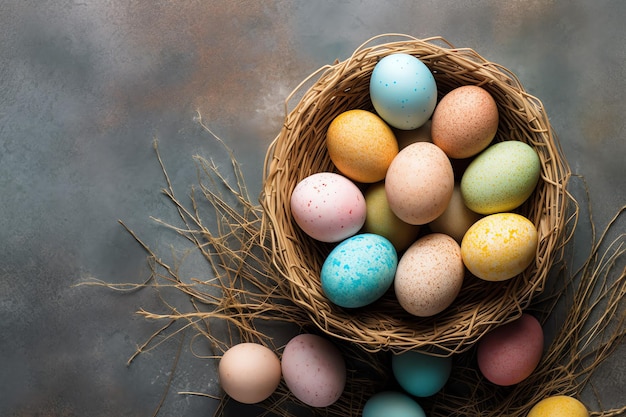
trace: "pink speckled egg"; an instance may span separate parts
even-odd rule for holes
[[[496,135],[499,121],[499,115],[497,105],[493,97],[483,88],[471,85],[464,85],[453,90],[446,94],[438,104],[433,113],[431,131],[433,143],[440,147],[450,158],[463,159],[477,154],[488,146]]]
[[[477,358],[479,369],[486,379],[499,386],[510,386],[519,383],[531,375],[539,363],[543,354],[544,337],[543,330],[537,319],[531,315],[524,313],[519,319],[496,328],[484,336],[479,342],[477,348]]]
[[[400,259],[394,280],[394,287],[397,299],[404,310],[418,317],[427,317],[432,316],[442,311],[452,304],[460,291],[463,282],[465,270],[461,256],[460,246],[452,237],[439,233],[432,233],[420,238],[407,249]]]
[[[385,180],[385,189],[389,206],[396,216],[405,222],[414,225],[423,225],[439,217],[445,210],[452,196],[454,185],[454,173],[449,159],[443,151],[435,145],[429,142],[415,142],[402,149],[390,164]]]
[[[301,334],[291,339],[284,349],[281,362],[283,378],[291,393],[302,402],[313,407],[326,407],[337,401],[343,392],[346,381],[346,366],[343,356],[336,346],[326,339],[320,336],[312,334]]]
[[[341,175],[330,172],[320,172],[307,177],[298,183],[293,191],[290,202],[292,215],[298,226],[308,235],[317,240],[325,242],[338,242],[357,233],[365,223],[366,215],[366,203],[362,192],[352,181]]]

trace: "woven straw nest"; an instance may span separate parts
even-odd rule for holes
[[[287,100],[287,106],[298,95],[300,100],[287,114],[283,128],[268,150],[265,161],[264,184],[261,201],[264,212],[265,230],[271,240],[273,262],[283,280],[281,284],[295,304],[306,311],[312,322],[328,335],[359,344],[368,351],[391,350],[398,352],[413,349],[451,354],[466,350],[485,333],[497,326],[518,318],[534,297],[541,293],[552,265],[560,258],[565,239],[566,210],[568,199],[566,187],[570,172],[541,101],[526,92],[515,75],[502,66],[488,61],[472,49],[457,48],[442,38],[418,39],[404,35],[391,34],[374,37],[361,46],[347,60],[323,67],[305,80]],[[319,274],[323,263],[332,246],[312,239],[299,229],[290,212],[291,193],[298,182],[313,173],[324,171],[336,171],[326,151],[325,142],[326,130],[334,117],[350,109],[373,110],[369,95],[369,80],[374,67],[381,58],[389,54],[402,52],[416,56],[430,68],[436,80],[439,98],[454,88],[464,85],[479,85],[491,93],[498,105],[500,121],[495,141],[516,140],[529,144],[537,151],[542,165],[541,176],[534,194],[516,211],[531,220],[538,229],[539,239],[535,262],[520,275],[504,282],[492,283],[467,275],[459,296],[449,308],[434,317],[418,318],[405,312],[391,293],[371,305],[355,310],[339,308],[328,301],[322,291]]]

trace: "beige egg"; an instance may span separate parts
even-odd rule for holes
[[[425,124],[416,129],[410,130],[401,130],[403,129],[392,128],[398,144],[400,150],[413,143],[418,142],[432,142],[431,127],[432,123],[429,119]]]
[[[456,240],[460,244],[467,230],[477,221],[483,216],[470,210],[464,203],[459,184],[455,184],[452,197],[443,214],[429,223],[430,230],[434,232],[447,234]]]
[[[433,143],[440,147],[450,158],[463,159],[477,154],[487,147],[495,137],[498,128],[499,116],[497,105],[491,94],[481,87],[470,85],[466,85],[454,89],[445,95],[438,104],[432,116],[432,135]]]
[[[459,245],[452,237],[438,233],[432,233],[422,237],[410,246],[402,256],[398,264],[394,281],[394,287],[397,298],[402,308],[411,314],[420,317],[429,317],[441,312],[451,305],[460,292],[464,277],[465,271],[461,256],[461,250]]]
[[[454,174],[450,161],[444,152],[434,144],[427,142],[416,142],[401,150],[390,164],[385,180],[385,188],[390,208],[400,219],[409,224],[420,225],[426,224],[440,216],[445,210],[451,198],[454,186]]]
[[[390,208],[386,197],[385,186],[383,182],[373,184],[367,188],[364,194],[365,198],[367,215],[363,229],[364,232],[377,234],[386,238],[391,242],[397,251],[401,251],[405,249],[409,246],[416,240],[420,230],[420,226],[408,224],[397,217]]]
[[[281,365],[280,360],[274,352],[261,344],[253,343],[240,343],[229,348],[224,354],[220,360],[218,367],[219,382],[224,391],[236,401],[247,404],[255,404],[267,399],[277,388],[281,379]]]

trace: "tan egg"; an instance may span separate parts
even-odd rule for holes
[[[236,401],[247,404],[255,404],[267,399],[277,388],[281,379],[281,365],[280,360],[274,352],[261,344],[253,343],[240,343],[229,348],[221,358],[218,367],[218,372],[220,384],[224,391]]]
[[[398,144],[400,150],[413,143],[418,142],[432,142],[431,127],[432,123],[429,119],[425,124],[416,129],[410,130],[405,130],[393,128],[392,129],[397,140]]]
[[[497,105],[491,94],[481,87],[469,85],[465,85],[457,88],[446,94],[437,105],[432,117],[432,135],[433,143],[440,147],[450,158],[461,159],[473,156],[485,149],[495,137],[498,128],[499,116]]]
[[[339,114],[330,124],[327,132],[326,143],[329,156],[339,171],[347,177],[357,182],[372,183],[384,179],[387,170],[391,162],[398,152],[398,144],[391,128],[377,115],[368,111],[356,109]]]
[[[464,277],[465,271],[461,256],[461,250],[458,243],[452,237],[438,233],[433,233],[422,237],[410,246],[402,256],[398,264],[394,281],[394,287],[397,298],[402,308],[411,314],[420,317],[429,317],[441,312],[451,305],[460,292]]]
[[[400,219],[409,224],[420,225],[426,224],[440,216],[446,208],[452,195],[454,184],[454,175],[450,161],[443,151],[434,144],[427,142],[416,142],[401,150],[393,160],[387,172],[385,180],[385,188],[390,208]]]
[[[447,234],[456,240],[460,244],[467,230],[477,221],[483,216],[472,211],[465,205],[460,189],[460,184],[455,184],[452,197],[443,214],[429,223],[430,230],[434,232]]]
[[[367,211],[365,223],[363,228],[364,232],[377,234],[386,238],[391,242],[397,251],[401,251],[405,249],[409,246],[416,240],[420,230],[420,226],[408,224],[397,217],[390,208],[387,199],[384,182],[380,182],[371,185],[364,192]]]

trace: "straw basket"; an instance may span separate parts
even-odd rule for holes
[[[390,34],[372,38],[356,50],[347,60],[323,67],[301,83],[287,100],[287,107],[296,96],[300,97],[298,103],[288,112],[282,129],[269,148],[265,159],[264,184],[261,200],[264,213],[264,228],[271,243],[272,261],[281,278],[280,285],[298,307],[303,309],[318,328],[330,336],[358,344],[368,351],[420,349],[446,355],[466,350],[488,331],[497,326],[516,319],[536,295],[542,292],[551,266],[560,258],[565,237],[567,198],[566,187],[570,172],[543,106],[539,100],[526,92],[515,75],[502,66],[488,61],[471,49],[457,48],[442,38],[417,39],[406,35]],[[430,68],[437,83],[439,98],[454,88],[463,85],[479,85],[489,91],[498,104],[500,121],[495,141],[516,140],[530,144],[539,154],[542,166],[541,176],[535,192],[517,212],[529,218],[539,230],[539,241],[535,262],[520,275],[504,282],[492,283],[467,275],[459,296],[449,308],[434,317],[420,318],[405,313],[391,292],[371,305],[355,310],[338,307],[327,300],[322,291],[319,274],[323,263],[333,245],[313,240],[298,228],[290,212],[291,193],[298,182],[313,173],[324,171],[336,171],[326,151],[325,142],[326,130],[334,117],[350,109],[373,110],[369,95],[369,82],[374,66],[385,55],[402,52],[416,56]]]

